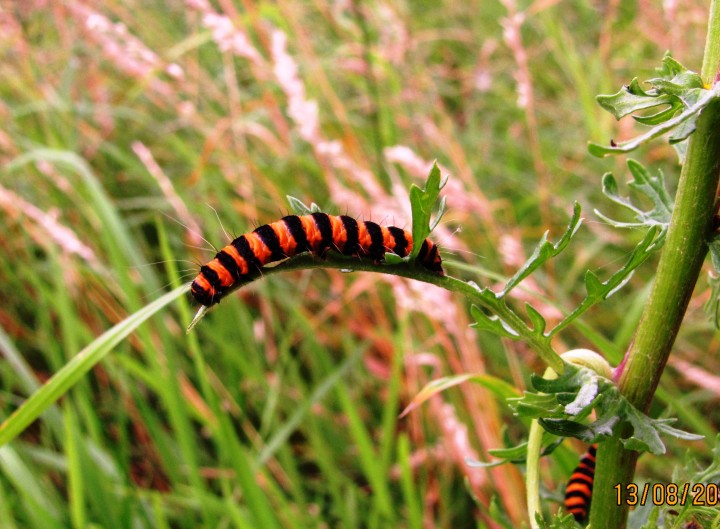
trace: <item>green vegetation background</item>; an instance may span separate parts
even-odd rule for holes
[[[592,215],[593,208],[614,213],[600,192],[600,176],[610,169],[623,181],[623,160],[590,158],[585,142],[628,138],[636,130],[628,119],[618,124],[594,103],[595,94],[613,92],[635,72],[650,72],[666,49],[691,69],[700,69],[707,6],[702,1],[656,2],[317,2],[97,2],[32,0],[4,3],[0,8],[0,400],[4,419],[38,386],[103,331],[197,273],[198,267],[231,238],[288,212],[286,193],[320,205],[325,211],[409,227],[409,184],[422,182],[434,158],[451,178],[444,192],[449,210],[433,238],[441,245],[449,273],[487,286],[512,273],[545,229],[561,233],[576,199],[582,204],[587,223],[569,251],[531,278],[517,300],[529,299],[551,321],[581,300],[584,270],[611,273],[641,235],[612,230]],[[399,527],[518,527],[526,519],[521,468],[508,466],[485,470],[467,467],[465,458],[488,459],[487,449],[519,443],[527,433],[502,402],[472,383],[448,390],[403,418],[397,416],[425,384],[434,378],[463,373],[491,373],[523,390],[530,374],[545,368],[528,348],[471,330],[467,304],[433,287],[379,275],[310,271],[263,280],[228,298],[188,336],[184,331],[193,311],[189,298],[150,320],[18,439],[0,450],[0,518],[3,528],[120,527]],[[710,295],[703,275],[651,413],[680,416],[683,428],[710,436],[706,443],[671,444],[668,458],[641,458],[638,479],[669,483],[688,452],[705,462],[718,424],[718,337],[703,305]],[[557,350],[591,346],[616,363],[628,345],[652,278],[653,262],[638,270],[629,286],[563,334]],[[548,511],[557,511],[562,487],[584,447],[567,444],[550,458],[544,471]],[[635,155],[652,169],[662,168],[672,186],[679,172],[672,149],[657,142]]]

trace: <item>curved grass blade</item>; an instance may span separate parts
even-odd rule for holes
[[[128,317],[101,335],[77,354],[37,391],[31,395],[25,403],[0,425],[0,446],[10,442],[64,394],[83,376],[109,353],[113,348],[130,334],[140,325],[171,302],[189,291],[190,285],[185,284],[164,295]]]
[[[514,398],[518,396],[518,391],[512,386],[506,382],[494,376],[476,373],[465,373],[459,375],[444,377],[434,380],[425,385],[417,395],[412,400],[399,416],[401,418],[405,416],[433,396],[452,387],[471,381],[484,387],[502,399]]]

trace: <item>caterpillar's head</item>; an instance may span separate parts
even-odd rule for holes
[[[196,301],[204,306],[211,306],[219,302],[221,296],[209,283],[205,277],[200,273],[192,283],[191,288],[191,293]]]

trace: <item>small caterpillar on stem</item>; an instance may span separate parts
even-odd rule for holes
[[[390,252],[402,257],[410,255],[413,248],[412,233],[394,226],[384,227],[370,221],[359,221],[346,215],[336,216],[318,212],[307,215],[288,215],[276,222],[261,226],[237,238],[218,252],[213,260],[201,267],[200,272],[191,285],[192,296],[204,307],[210,307],[220,302],[224,295],[238,284],[249,280],[266,265],[307,252],[323,257],[329,249],[344,255],[371,259],[377,263],[381,263],[386,252]],[[443,275],[442,261],[437,246],[429,239],[425,239],[417,258],[418,262],[428,270]]]

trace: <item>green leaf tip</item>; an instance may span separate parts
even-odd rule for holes
[[[556,243],[551,243],[548,239],[548,232],[545,232],[536,246],[532,254],[528,259],[507,282],[502,290],[498,295],[499,298],[505,297],[508,293],[530,275],[531,273],[550,259],[555,257],[565,249],[579,229],[583,220],[581,217],[581,207],[579,203],[575,202],[573,208],[573,214],[564,233]]]
[[[669,105],[673,106],[673,98],[667,94],[657,94],[652,92],[647,92],[642,89],[637,78],[634,78],[629,85],[622,87],[617,93],[609,95],[599,95],[595,98],[602,108],[609,112],[618,120],[625,116],[637,111],[655,107],[661,105]]]
[[[498,315],[488,316],[482,309],[475,305],[471,305],[471,314],[475,321],[471,326],[488,331],[500,336],[517,340],[521,337],[519,333],[510,326],[502,319]]]
[[[446,206],[445,196],[440,200],[440,192],[447,182],[448,178],[442,178],[437,162],[434,162],[426,181],[424,190],[413,183],[410,190],[410,196],[412,216],[412,232],[414,244],[410,259],[415,259],[420,252],[421,244],[436,227],[445,212]],[[432,214],[435,209],[437,203],[438,204],[436,217],[432,220]]]
[[[625,285],[630,278],[632,272],[645,261],[650,254],[661,246],[661,236],[656,237],[661,228],[654,226],[649,229],[644,238],[632,251],[624,266],[604,282],[600,282],[595,273],[591,271],[586,272],[585,283],[588,297],[594,301],[607,299]]]
[[[633,228],[659,226],[664,230],[668,228],[673,208],[673,201],[667,190],[662,172],[658,171],[658,175],[652,175],[642,164],[630,158],[627,162],[628,169],[634,178],[627,183],[629,187],[648,198],[654,207],[649,210],[644,210],[633,204],[632,200],[619,194],[617,182],[611,173],[606,173],[602,180],[602,191],[610,200],[628,210],[634,215],[636,222],[623,222],[614,220],[595,210],[597,215],[612,226],[623,228]]]

